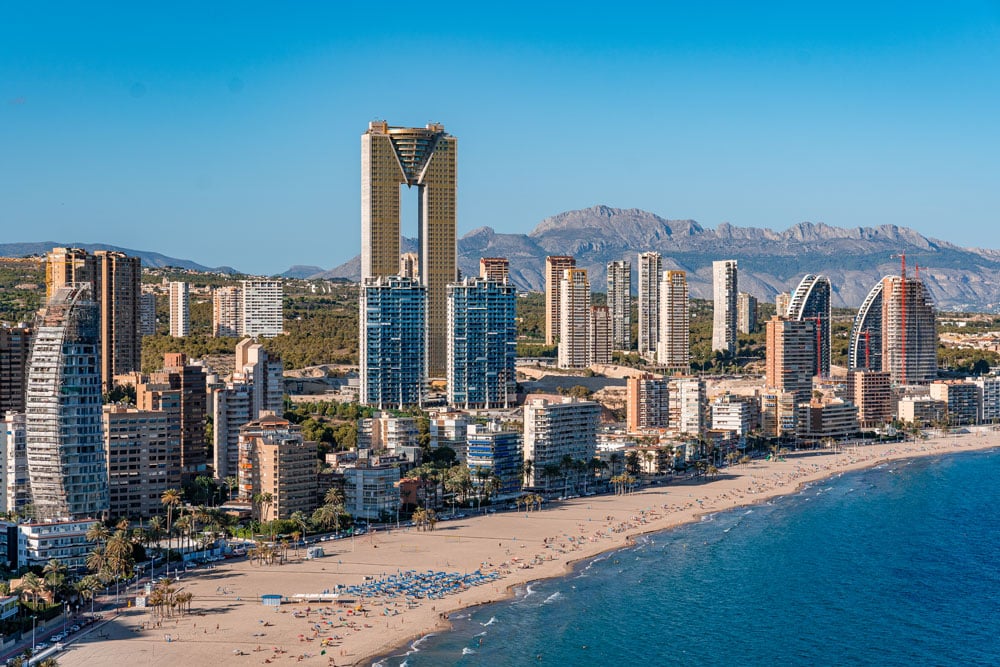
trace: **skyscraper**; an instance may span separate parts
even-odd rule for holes
[[[143,292],[140,297],[140,336],[151,336],[156,334],[156,295],[152,292]]]
[[[485,408],[508,407],[516,394],[516,381],[515,368],[517,331],[515,287],[508,282],[479,278],[466,278],[461,282],[450,285],[448,289],[448,352],[447,375],[448,404],[466,408]]]
[[[626,421],[627,433],[637,433],[647,429],[667,428],[669,424],[669,379],[655,377],[649,373],[637,377],[633,376],[627,378]]]
[[[638,351],[643,357],[652,358],[656,356],[659,333],[660,318],[659,314],[660,302],[659,289],[662,270],[662,256],[656,252],[643,252],[638,255],[639,268],[638,275]]]
[[[480,259],[480,278],[497,282],[504,283],[509,281],[509,260],[504,257],[484,257]]]
[[[757,314],[758,300],[751,294],[744,292],[739,292],[737,298],[737,327],[739,333],[748,334],[756,333],[757,329]]]
[[[61,287],[76,284],[89,284],[92,298],[98,305],[100,359],[102,383],[105,389],[112,384],[114,376],[140,370],[141,360],[141,319],[140,310],[141,288],[141,263],[139,257],[130,257],[121,252],[98,250],[91,257],[85,250],[68,248],[55,248],[47,255],[46,270],[47,296],[51,296]]]
[[[610,364],[612,360],[612,354],[613,350],[611,334],[612,323],[608,306],[590,306],[590,321],[588,325],[588,365],[595,364]]]
[[[112,386],[114,376],[141,370],[141,321],[140,310],[141,288],[141,258],[128,256],[120,252],[99,250],[94,253],[98,270],[97,290],[100,313],[100,325],[102,382],[105,388]]]
[[[398,275],[409,278],[414,279],[419,281],[420,277],[419,253],[407,252],[400,255],[400,265]]]
[[[777,392],[789,392],[794,394],[796,403],[808,402],[811,398],[813,374],[815,369],[816,331],[814,320],[799,321],[775,316],[766,323],[766,387]]]
[[[427,288],[428,370],[432,376],[444,376],[446,365],[447,285],[457,280],[457,238],[456,215],[457,181],[457,139],[446,132],[442,124],[432,123],[423,128],[394,127],[380,121],[371,123],[361,139],[362,201],[361,208],[362,228],[361,279],[395,276],[399,269],[400,241],[400,186],[417,187],[419,220],[418,238],[420,261],[420,282]]]
[[[304,440],[301,427],[274,415],[266,415],[243,426],[239,435],[239,470],[238,481],[239,495],[242,500],[249,502],[261,494],[269,494],[271,501],[261,506],[260,520],[289,519],[294,512],[309,513],[316,505],[317,483],[316,469],[317,443]]]
[[[849,338],[848,369],[881,370],[888,371],[894,384],[928,383],[937,376],[937,335],[933,303],[924,283],[918,279],[902,276],[884,276],[870,291],[855,318]]]
[[[139,410],[133,406],[119,405],[104,405],[103,412],[106,461],[109,477],[109,513],[116,517],[150,517],[162,511],[161,496],[168,489],[181,487],[181,452],[179,426],[179,392],[171,392],[172,405],[165,401],[161,409],[153,411]]]
[[[97,287],[97,281],[98,273],[95,256],[88,254],[86,250],[75,248],[54,248],[47,254],[46,263],[46,301],[50,298],[59,287],[77,283],[86,283],[91,285],[93,298],[96,299],[99,294]]]
[[[32,328],[23,326],[9,327],[0,324],[0,417],[9,412],[23,413],[25,408],[25,395],[28,365],[30,354],[32,335]]]
[[[816,324],[817,343],[813,374],[822,377],[830,377],[831,349],[831,320],[832,290],[830,280],[826,276],[806,274],[792,294],[789,304],[787,318],[801,321],[810,320]]]
[[[631,349],[631,265],[629,261],[622,260],[609,262],[607,266],[607,302],[611,320],[613,349],[626,351]]]
[[[423,404],[427,375],[426,359],[427,339],[426,311],[427,305],[427,288],[414,280],[398,276],[367,278],[360,288],[360,402],[365,405],[384,407],[401,407]]]
[[[254,418],[267,411],[279,414],[283,411],[284,387],[284,365],[281,357],[268,351],[253,339],[247,338],[236,345],[233,379],[237,382],[244,381],[253,386],[253,396],[251,408]]]
[[[934,306],[924,282],[904,275],[883,278],[882,301],[882,369],[889,372],[894,383],[903,384],[919,384],[928,383],[935,379],[937,372],[937,336]]]
[[[283,322],[282,303],[283,291],[281,282],[276,280],[242,280],[240,288],[240,328],[239,335],[253,337],[274,337],[283,334]]]
[[[727,356],[733,356],[736,350],[737,322],[736,304],[738,288],[737,261],[733,260],[713,261],[713,290],[714,300],[712,346],[713,351],[721,351]]]
[[[668,372],[688,373],[690,369],[690,312],[686,272],[677,270],[669,270],[663,272],[660,288],[661,303],[659,312],[660,316],[657,350],[657,362]]]
[[[775,297],[776,314],[780,317],[786,317],[791,297],[791,294],[787,292],[778,293]]]
[[[570,256],[547,256],[545,269],[546,287],[545,297],[546,301],[546,345],[553,345],[559,342],[561,331],[560,319],[561,315],[561,287],[565,269],[576,268],[576,259]]]
[[[204,366],[189,364],[186,355],[179,353],[164,354],[164,367],[160,371],[150,374],[148,382],[137,386],[137,407],[142,410],[163,410],[164,401],[174,400],[165,396],[164,392],[179,392],[181,471],[185,479],[191,479],[207,471],[208,461],[208,447],[206,443],[205,419],[207,411],[207,386]]]
[[[75,519],[101,516],[108,508],[107,472],[103,447],[101,381],[99,362],[99,309],[91,297],[91,286],[85,282],[58,288],[37,317],[29,365],[26,404],[26,453],[31,495],[36,519]]]
[[[242,320],[242,299],[240,286],[217,287],[213,291],[213,337],[239,337]]]
[[[586,269],[565,269],[560,289],[560,331],[558,351],[558,364],[560,368],[583,368],[589,365],[588,349],[591,297],[590,284]]]
[[[849,340],[848,357],[848,368],[852,370],[856,369],[863,370],[882,371],[882,332],[883,286],[885,277],[873,286],[863,302],[854,320]]]
[[[190,335],[190,308],[189,285],[185,282],[170,282],[169,287],[169,301],[170,333],[171,337],[182,337]]]

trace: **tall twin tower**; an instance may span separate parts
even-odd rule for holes
[[[416,188],[418,201],[418,249],[420,282],[427,287],[427,358],[429,376],[444,377],[447,359],[447,285],[458,280],[456,209],[457,163],[457,139],[445,132],[443,125],[432,123],[423,128],[394,127],[380,121],[371,123],[361,138],[362,199],[361,204],[362,241],[361,260],[361,284],[370,278],[397,276],[400,271],[400,187]]]

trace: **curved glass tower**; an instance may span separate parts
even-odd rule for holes
[[[36,319],[36,332],[31,351],[26,399],[27,461],[31,498],[36,520],[98,518],[108,510],[107,468],[103,446],[99,311],[88,283],[77,283],[57,288]]]
[[[848,353],[848,368],[852,370],[857,369],[878,371],[882,370],[882,307],[883,279],[875,284],[866,297],[855,319],[850,333]]]
[[[818,343],[814,374],[823,377],[829,377],[831,360],[831,314],[832,288],[828,276],[806,274],[791,296],[788,308],[788,318],[799,321],[813,321],[816,325]]]

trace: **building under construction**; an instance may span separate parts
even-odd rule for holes
[[[26,397],[26,456],[34,518],[39,520],[98,518],[108,510],[107,473],[103,446],[99,319],[98,304],[93,300],[90,283],[80,283],[56,288],[48,302],[37,317],[29,364]]]
[[[793,320],[814,322],[816,339],[813,376],[830,377],[831,353],[831,319],[832,289],[830,280],[826,276],[809,274],[804,276],[791,296],[787,310],[787,317]]]
[[[849,369],[888,371],[894,384],[924,384],[932,381],[937,375],[937,337],[934,304],[925,285],[919,278],[906,277],[904,264],[902,275],[883,277],[871,290],[854,321],[849,342]]]

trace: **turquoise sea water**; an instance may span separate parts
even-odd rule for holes
[[[454,631],[426,638],[380,662],[386,666],[651,664],[662,665],[1000,665],[1000,451],[905,460],[832,478],[770,503],[714,515],[699,523],[643,538],[637,546],[606,554],[580,564],[570,576],[522,587],[514,600],[469,610],[453,617]]]

